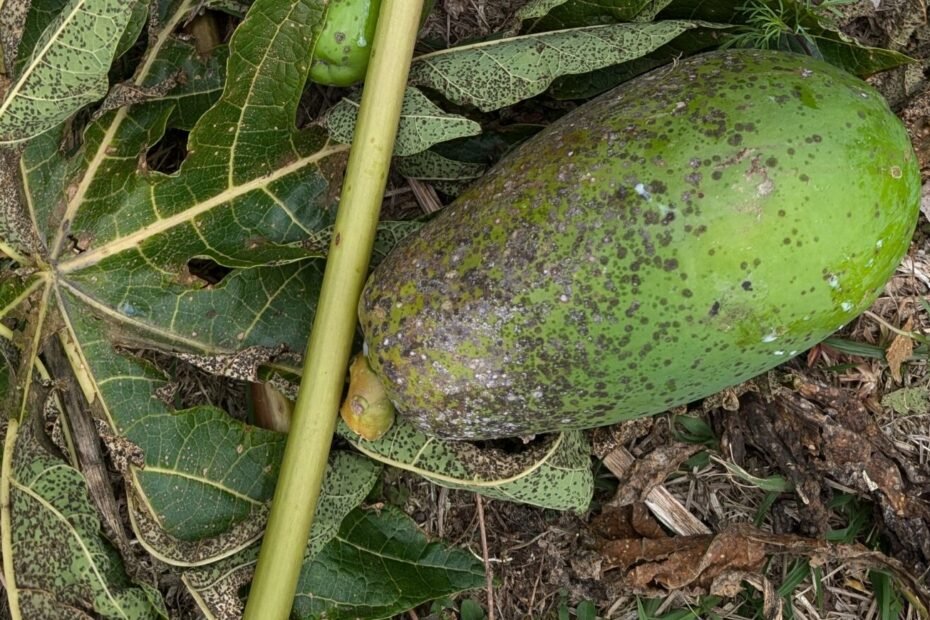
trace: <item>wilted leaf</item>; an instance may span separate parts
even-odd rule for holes
[[[514,453],[496,449],[483,449],[466,442],[442,441],[423,434],[402,418],[378,441],[363,441],[340,421],[338,432],[364,454],[386,464],[416,473],[441,486],[470,490],[488,497],[525,503],[553,509],[582,511],[588,508],[593,492],[593,477],[590,466],[590,450],[582,432],[572,431],[550,436],[523,450]]]
[[[51,129],[83,106],[104,97],[107,87],[107,74],[121,36],[132,14],[133,0],[69,0],[36,41],[31,54],[21,63],[0,107],[0,145],[27,140]]]
[[[431,53],[415,58],[411,67],[410,83],[436,90],[454,103],[474,106],[483,111],[495,110],[534,96],[544,91],[556,78],[566,75],[583,73],[640,57],[668,42],[685,31],[702,24],[688,21],[667,21],[658,23],[604,25],[493,40]]]
[[[80,473],[45,452],[36,439],[31,425],[20,426],[14,418],[7,424],[1,487],[11,503],[2,507],[11,526],[3,529],[4,583],[12,617],[53,619],[102,617],[138,620],[168,617],[159,593],[150,586],[132,584],[125,572],[118,554],[101,535],[99,522]]]
[[[479,134],[482,130],[479,124],[459,115],[446,113],[432,102],[421,92],[414,88],[408,88],[403,101],[399,126],[394,149],[395,156],[408,156],[424,151],[437,143],[461,137]],[[359,104],[351,99],[344,99],[327,112],[326,124],[331,136],[335,141],[351,145]]]
[[[300,619],[354,620],[359,617],[374,620],[392,617],[423,602],[484,585],[485,577],[482,563],[471,554],[427,539],[412,520],[393,507],[387,506],[378,511],[357,509],[345,519],[336,537],[310,562],[303,565],[292,615]]]
[[[751,393],[741,398],[741,409],[738,415],[727,416],[727,440],[733,453],[742,453],[743,447],[734,443],[744,441],[752,445],[781,470],[800,499],[798,517],[807,530],[826,533],[830,515],[825,503],[830,496],[826,480],[831,480],[871,498],[887,532],[897,539],[896,557],[911,563],[926,562],[930,555],[930,506],[922,499],[930,486],[930,478],[905,455],[885,434],[862,402],[838,389],[798,378],[790,388],[779,388],[770,403]]]
[[[759,572],[766,558],[766,551],[764,546],[744,537],[737,531],[726,531],[719,534],[664,538],[641,538],[604,541],[600,546],[605,570],[618,569],[624,572],[623,579],[624,583],[639,593],[655,594],[665,591],[699,588],[709,593],[715,580],[731,571]]]
[[[682,463],[694,454],[702,449],[701,445],[678,443],[670,443],[664,446],[660,446],[636,460],[626,473],[625,477],[620,480],[617,493],[610,503],[615,506],[628,505],[644,501],[651,491],[663,483],[670,473],[678,469]]]
[[[590,530],[601,539],[612,540],[640,538],[654,539],[669,538],[662,526],[650,512],[645,503],[638,502],[634,504],[619,507],[605,506],[602,512],[592,517],[589,523]]]

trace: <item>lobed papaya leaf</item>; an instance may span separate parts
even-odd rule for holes
[[[0,312],[9,322],[16,363],[6,378],[7,417],[21,421],[42,405],[30,391],[32,371],[44,343],[53,336],[60,338],[87,403],[108,430],[107,445],[121,458],[134,505],[166,536],[189,542],[219,536],[237,524],[263,515],[272,492],[284,441],[282,435],[250,427],[209,405],[177,411],[161,397],[169,379],[126,347],[156,348],[199,356],[239,356],[243,350],[259,351],[268,360],[280,351],[302,351],[322,273],[318,242],[332,222],[346,146],[330,143],[322,127],[296,128],[296,105],[304,86],[314,28],[323,12],[321,0],[263,0],[256,2],[228,44],[204,55],[179,35],[179,29],[200,5],[198,0],[152,2],[148,46],[122,98],[113,97],[79,135],[67,122],[32,139],[21,152],[0,161],[0,178],[11,181],[0,190],[0,251],[15,263],[0,277]],[[20,50],[60,40],[46,34],[62,21],[50,11],[56,0],[38,0],[25,23]],[[150,168],[154,152],[175,149],[178,169],[164,173]],[[207,281],[191,267],[199,260],[221,266],[222,281]],[[21,56],[21,71],[42,66],[36,51]],[[139,18],[129,16],[130,2],[121,3],[135,29]]]

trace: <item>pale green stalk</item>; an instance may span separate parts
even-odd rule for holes
[[[353,141],[316,314],[310,336],[297,401],[265,535],[244,616],[245,620],[285,620],[290,613],[304,554],[327,463],[356,323],[356,308],[367,271],[400,114],[400,110],[422,8],[422,0],[385,0],[382,4]]]
[[[18,434],[19,422],[16,417],[10,417],[7,426],[2,459],[2,478],[0,478],[0,534],[2,534],[2,547],[3,573],[6,586],[8,608],[11,615],[11,620],[21,620],[21,616],[12,545],[12,526],[11,483],[13,455]]]

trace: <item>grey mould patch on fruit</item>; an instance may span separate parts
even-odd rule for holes
[[[825,63],[787,54],[742,50],[703,55],[647,74],[576,110],[531,139],[468,190],[440,216],[404,242],[373,272],[359,309],[372,363],[400,412],[425,431],[453,438],[482,438],[591,427],[656,412],[694,400],[766,370],[819,341],[867,305],[903,253],[917,217],[918,174],[903,128],[879,97],[862,98],[863,83]],[[901,180],[888,173],[891,165],[902,168]],[[885,248],[874,248],[875,238],[886,239]],[[848,195],[825,190],[846,187]]]

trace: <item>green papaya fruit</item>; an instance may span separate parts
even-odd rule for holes
[[[309,74],[311,80],[320,84],[336,86],[348,86],[364,78],[370,57],[372,41],[382,0],[330,0],[324,19],[323,26],[314,48]]]
[[[311,60],[309,78],[319,84],[342,87],[349,86],[363,79],[367,70],[371,52],[371,48],[382,0],[329,0],[321,31],[317,37]],[[432,9],[434,0],[425,0],[421,17],[421,26]]]
[[[917,161],[904,128],[875,89],[825,62],[782,52],[731,49],[686,59],[633,80],[570,113],[521,146],[385,259],[366,283],[359,310],[370,362],[400,413],[426,431],[446,438],[477,439],[592,427],[654,413],[704,397],[770,369],[825,338],[870,306],[906,251],[917,220],[920,184]]]

